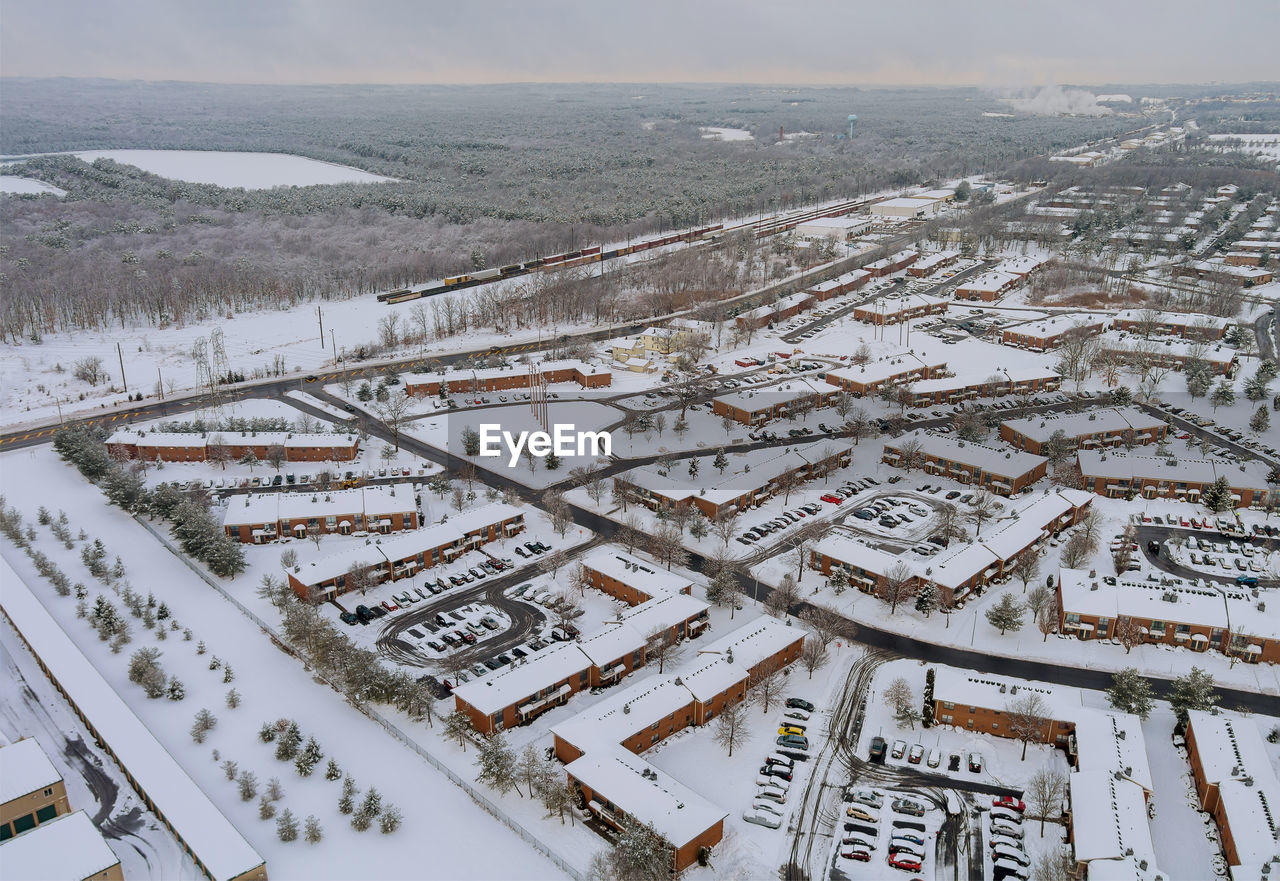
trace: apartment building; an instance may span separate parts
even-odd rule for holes
[[[0,747],[0,841],[6,840],[66,814],[71,810],[62,776],[54,767],[37,741],[31,737]]]
[[[1010,394],[1032,394],[1055,391],[1061,386],[1061,376],[1055,371],[1035,366],[962,374],[919,381],[909,386],[913,396],[912,407],[924,407],[958,403],[983,397],[997,397]]]
[[[882,299],[875,302],[855,307],[853,317],[858,321],[879,326],[895,324],[931,315],[946,313],[950,303],[950,299],[916,294],[910,294],[899,297]]]
[[[872,277],[882,277],[890,275],[907,268],[916,262],[919,258],[919,253],[914,250],[904,250],[867,264],[862,268],[870,273]]]
[[[1196,313],[1182,313],[1143,309],[1128,309],[1118,312],[1112,324],[1116,330],[1133,332],[1144,336],[1155,335],[1214,341],[1222,339],[1231,323],[1229,318]]]
[[[252,452],[259,461],[269,460],[275,447],[282,448],[284,461],[297,462],[350,461],[360,452],[358,436],[339,433],[246,432],[163,432],[126,429],[112,434],[106,441],[108,453],[114,457],[169,462],[204,461],[219,458],[235,462]]]
[[[913,277],[926,277],[941,269],[953,264],[960,258],[960,252],[956,250],[945,250],[922,257],[914,263],[908,267],[907,274]]]
[[[836,278],[816,284],[806,290],[817,302],[822,302],[862,288],[872,277],[871,272],[861,269],[840,275]]]
[[[1079,449],[1077,459],[1085,489],[1110,498],[1173,498],[1194,503],[1198,502],[1205,488],[1224,476],[1230,487],[1233,505],[1237,508],[1259,506],[1265,503],[1269,492],[1267,480],[1268,469],[1256,459],[1237,464],[1218,460],[1189,459],[1174,456],[1163,457]]]
[[[407,483],[390,486],[371,486],[342,490],[259,493],[232,496],[227,502],[223,522],[224,532],[239,542],[261,544],[285,537],[304,538],[312,531],[319,530],[321,534],[335,533],[345,535],[364,532],[386,534],[419,528],[416,496],[412,485]]]
[[[608,370],[579,360],[566,359],[545,361],[534,364],[514,364],[505,367],[457,370],[447,373],[421,373],[405,374],[402,378],[405,393],[412,397],[438,396],[442,392],[466,394],[528,388],[537,382],[544,382],[548,384],[575,382],[586,390],[611,386],[612,373]]]
[[[736,316],[735,323],[738,327],[756,329],[785,320],[812,308],[816,300],[812,293],[799,292],[778,298],[773,304],[763,305]]]
[[[1006,345],[1038,352],[1048,351],[1062,345],[1066,340],[1082,336],[1091,337],[1102,333],[1106,327],[1106,322],[1102,319],[1083,319],[1077,316],[1057,316],[1019,324],[1003,329],[1001,333],[1001,342]]]
[[[949,477],[967,485],[985,488],[1000,495],[1011,496],[1030,486],[1046,474],[1048,460],[1043,457],[1016,450],[1005,450],[974,442],[967,442],[951,436],[918,430],[885,443],[882,461],[890,465],[911,470],[918,467],[925,473]]]
[[[802,410],[828,407],[839,391],[828,386],[809,382],[803,379],[793,379],[778,386],[734,392],[715,397],[712,402],[714,415],[726,417],[745,426],[759,426]]]
[[[825,375],[826,382],[856,397],[864,397],[875,393],[886,384],[900,385],[936,377],[946,372],[947,362],[931,360],[927,361],[909,352],[902,352],[866,364],[828,371]]]
[[[1055,415],[1042,415],[1002,422],[999,431],[1001,439],[1015,448],[1038,455],[1045,455],[1050,439],[1060,431],[1072,449],[1096,449],[1106,447],[1143,445],[1158,443],[1167,436],[1168,426],[1164,420],[1154,417],[1137,407],[1121,407]]]

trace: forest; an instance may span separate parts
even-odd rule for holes
[[[350,165],[397,179],[393,183],[240,190],[168,180],[105,159],[88,164],[70,156],[46,156],[7,167],[67,190],[67,197],[0,197],[0,222],[8,233],[0,250],[0,336],[38,341],[43,334],[133,322],[163,326],[229,312],[360,294],[592,244],[823,200],[1005,169],[1030,156],[1131,129],[1144,120],[1122,117],[983,116],[1010,110],[992,94],[973,88],[894,89],[591,85],[266,87],[72,80],[6,80],[0,151],[12,155],[88,149],[154,148],[284,152]],[[702,138],[702,125],[746,129],[754,140],[715,141]],[[859,115],[853,139],[847,136],[849,112]],[[812,135],[778,141],[777,132]]]

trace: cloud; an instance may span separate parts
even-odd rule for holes
[[[1019,111],[1040,115],[1058,115],[1097,116],[1108,115],[1113,111],[1099,105],[1095,94],[1086,90],[1050,85],[1041,88],[1031,97],[1007,97],[1002,99]]]

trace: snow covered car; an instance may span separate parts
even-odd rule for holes
[[[907,757],[908,762],[912,764],[919,764],[924,756],[925,749],[922,745],[917,743],[911,747]]]
[[[895,759],[901,759],[905,754],[907,749],[907,745],[905,741],[899,739],[894,741],[891,750],[891,757]]]
[[[855,804],[846,808],[846,815],[850,818],[873,824],[878,824],[880,820],[879,814],[868,807],[863,805]]]
[[[884,799],[883,795],[877,791],[872,789],[859,789],[851,792],[847,800],[860,803],[877,809],[882,808]]]
[[[782,820],[779,816],[756,810],[750,810],[743,813],[743,820],[746,822],[766,827],[772,829],[780,828]]]
[[[926,811],[925,806],[910,799],[900,798],[893,801],[891,805],[893,811],[899,813],[917,817],[923,816]]]
[[[1025,811],[1025,803],[1019,799],[1009,796],[1001,796],[993,799],[992,804],[992,808],[1003,808],[1014,811],[1020,814]]]

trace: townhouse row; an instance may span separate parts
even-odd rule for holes
[[[1060,432],[1070,450],[1084,449],[1089,450],[1104,447],[1143,445],[1158,443],[1166,437],[1169,425],[1163,420],[1152,416],[1139,408],[1131,406],[1093,410],[1086,412],[1036,416],[1006,421],[1000,424],[999,434],[1001,439],[1015,448],[1038,455],[1045,454],[1052,438]]]
[[[384,534],[415,529],[420,525],[415,491],[412,485],[404,483],[390,486],[370,486],[343,490],[261,493],[233,496],[228,500],[223,517],[223,531],[238,542],[260,544],[288,537],[300,539],[318,531],[322,534],[336,533],[344,535],[365,532]]]
[[[206,461],[218,458],[235,462],[251,453],[260,461],[268,461],[278,453],[284,461],[352,461],[359,452],[359,438],[355,435],[336,433],[250,432],[162,432],[125,429],[112,434],[106,441],[108,453],[115,458],[140,459],[150,461],[177,462]]]
[[[1199,502],[1206,488],[1222,477],[1229,487],[1231,504],[1235,507],[1260,507],[1266,504],[1271,492],[1269,485],[1269,469],[1258,460],[1234,463],[1223,460],[1190,459],[1173,456],[1163,457],[1087,449],[1080,449],[1076,456],[1084,489],[1109,498],[1168,498],[1195,503]]]
[[[1044,457],[1021,451],[997,448],[947,435],[918,430],[884,443],[882,459],[884,463],[911,471],[917,467],[928,474],[952,478],[965,485],[985,488],[1000,495],[1009,496],[1019,493],[1046,475],[1048,460]]]
[[[613,378],[611,372],[601,367],[576,360],[557,360],[504,367],[454,371],[449,373],[416,373],[403,375],[402,380],[405,393],[413,397],[439,396],[443,393],[493,392],[527,388],[540,383],[576,382],[585,389],[609,387]]]
[[[852,459],[852,446],[846,443],[832,441],[804,444],[781,451],[774,447],[729,456],[729,471],[718,473],[712,456],[696,457],[698,477],[690,478],[684,464],[675,465],[677,472],[664,472],[658,465],[636,468],[614,476],[615,484],[626,491],[632,499],[654,510],[670,511],[692,507],[711,520],[758,506],[779,493],[787,494],[803,483],[848,466]]]
[[[377,583],[411,577],[418,571],[451,561],[462,554],[496,540],[516,535],[524,529],[524,514],[518,507],[494,502],[453,516],[442,523],[385,537],[369,538],[362,544],[300,564],[287,572],[289,586],[298,597],[309,602],[327,602],[353,588],[348,577],[356,573]]]
[[[1059,631],[1084,641],[1118,639],[1134,644],[1155,644],[1185,648],[1193,653],[1217,652],[1247,663],[1280,661],[1280,611],[1270,610],[1254,589],[1216,584],[1180,584],[1177,579],[1134,580],[1101,576],[1095,571],[1061,569],[1055,589],[1059,600]]]
[[[937,589],[942,607],[949,607],[990,582],[1008,576],[1022,555],[1038,548],[1056,533],[1079,522],[1092,503],[1092,495],[1078,490],[1061,489],[1049,493],[1010,513],[1009,519],[970,542],[956,542],[934,557],[919,559],[883,551],[845,533],[831,533],[814,544],[810,550],[809,565],[829,577],[837,570],[841,570],[852,586],[861,591],[883,597],[892,581],[901,581],[911,594],[928,582]]]
[[[840,391],[826,386],[812,384],[804,379],[795,379],[773,387],[745,390],[715,397],[712,402],[713,413],[747,426],[757,426],[807,410],[823,408],[831,404]]]

